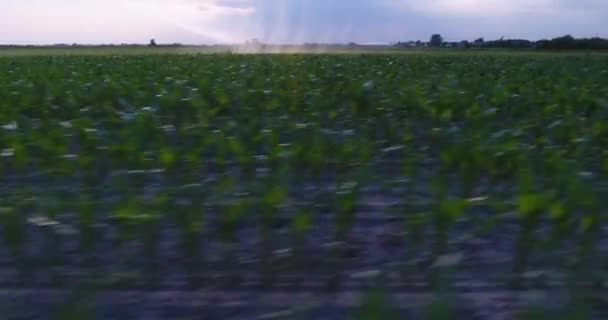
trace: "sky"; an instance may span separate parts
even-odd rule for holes
[[[388,43],[411,40],[428,40],[433,33],[441,33],[446,40],[473,40],[479,37],[489,39],[504,38],[524,38],[534,40],[570,34],[576,37],[608,36],[608,0],[0,0],[0,44],[107,43],[146,43],[153,38],[159,43],[211,44],[220,43],[239,43],[255,38],[267,43],[303,43],[307,42],[330,43]]]

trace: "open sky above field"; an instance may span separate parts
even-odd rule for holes
[[[144,43],[153,38],[162,43],[179,42],[192,44],[241,42],[253,38],[272,43],[332,42],[386,43],[407,40],[427,40],[432,33],[441,33],[448,40],[474,39],[478,37],[493,38],[527,38],[533,40],[571,34],[577,37],[608,36],[608,1],[604,0],[0,0],[0,44],[99,43]]]

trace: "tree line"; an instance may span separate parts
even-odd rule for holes
[[[590,50],[604,50],[608,49],[608,39],[598,38],[600,37],[588,38],[575,38],[570,35],[559,37],[549,40],[530,41],[528,40],[504,40],[504,39],[487,42],[487,47],[504,48],[529,48],[542,49],[565,50],[575,50],[579,49]]]
[[[440,34],[433,34],[428,43],[424,44],[419,41],[415,43],[417,46],[440,47],[478,48],[498,48],[521,49],[568,50],[608,50],[608,39],[598,37],[588,38],[575,38],[571,35],[567,35],[551,39],[532,41],[524,39],[502,39],[486,41],[482,38],[477,39],[474,41],[446,42]],[[405,44],[400,42],[398,45],[402,46]]]

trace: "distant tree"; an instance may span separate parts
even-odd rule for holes
[[[603,39],[598,37],[577,39],[569,35],[560,37],[549,40],[540,40],[535,43],[535,48],[540,49],[561,50],[565,49],[600,50],[604,50],[608,49],[608,39]]]
[[[551,42],[551,41],[546,39],[542,39],[535,42],[535,48],[538,49],[547,49],[549,46]]]
[[[552,48],[557,49],[569,49],[576,48],[577,46],[577,41],[570,35],[566,35],[561,37],[555,38],[551,40],[551,44]]]
[[[507,39],[501,38],[501,40],[496,40],[484,42],[483,46],[489,48],[499,48],[520,49],[529,49],[534,48],[535,44],[529,40],[521,39]]]
[[[155,39],[151,39],[149,43],[149,46],[154,47],[152,46],[157,46]]]
[[[479,38],[475,40],[474,41],[475,44],[483,44],[485,42],[483,37]]]
[[[555,41],[559,40],[564,41],[569,41],[571,42],[575,40],[576,39],[572,36],[568,34],[569,35],[565,35],[561,37],[556,38],[552,39]]]
[[[430,46],[434,47],[438,47],[442,46],[443,42],[443,37],[439,34],[433,34],[431,37],[430,42]]]

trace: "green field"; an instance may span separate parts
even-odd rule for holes
[[[605,290],[608,285],[606,221],[608,178],[608,60],[605,55],[585,53],[463,52],[457,51],[361,54],[305,55],[171,54],[167,51],[128,52],[50,51],[0,51],[0,236],[0,287],[63,287],[62,282],[40,285],[41,276],[65,270],[64,281],[94,283],[103,288],[135,288],[153,284],[171,286],[166,276],[183,269],[186,285],[204,289],[211,274],[223,279],[236,276],[271,288],[300,277],[299,286],[327,286],[339,291],[344,286],[366,287],[367,274],[379,275],[385,292],[408,292],[416,284],[431,293],[447,286],[453,294],[470,289],[466,283],[484,283],[486,290],[547,291],[549,302],[567,296],[556,310],[572,319],[602,319],[606,314]],[[428,319],[452,319],[436,314]]]
[[[500,56],[508,55],[521,56],[601,56],[606,57],[608,53],[600,50],[565,50],[557,51],[553,50],[511,49],[495,49],[491,48],[477,49],[453,49],[445,48],[441,49],[431,48],[400,48],[388,45],[357,45],[353,46],[341,45],[320,45],[315,47],[296,45],[269,45],[262,47],[231,45],[225,45],[191,46],[187,45],[173,46],[169,45],[154,47],[149,47],[140,45],[84,46],[20,46],[13,47],[0,45],[0,57],[35,56],[74,56],[131,55],[162,55],[175,54],[184,55],[207,54],[330,54],[334,55],[355,54],[414,55],[428,54],[433,55],[455,55],[460,56],[464,55],[471,56],[481,55]]]

